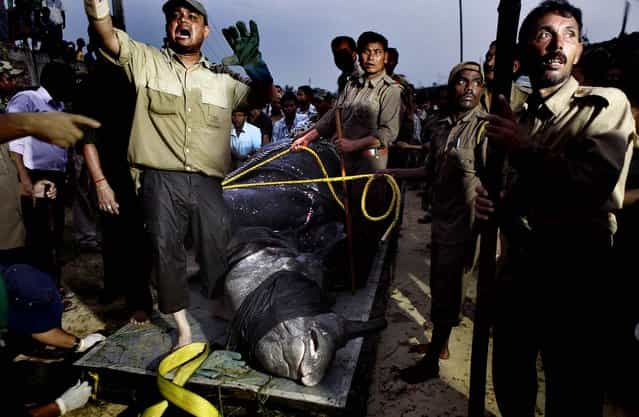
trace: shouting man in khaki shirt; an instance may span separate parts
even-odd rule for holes
[[[319,138],[334,139],[337,147],[343,154],[347,175],[372,173],[376,170],[386,168],[388,156],[388,145],[397,138],[400,124],[401,96],[401,88],[386,73],[388,42],[384,36],[374,32],[365,32],[358,38],[357,45],[360,63],[364,71],[364,75],[350,78],[344,90],[338,98],[336,106],[324,115],[311,130],[293,142],[292,147],[295,150]],[[349,183],[353,223],[353,232],[355,251],[355,264],[356,273],[361,283],[365,282],[382,228],[366,220],[361,211],[359,202],[364,189],[364,182],[357,181]],[[384,206],[384,190],[378,187],[378,182],[369,192],[368,203],[374,206]],[[336,137],[336,109],[341,109],[343,137]]]
[[[501,116],[489,116],[488,142],[501,147],[506,151],[511,173],[498,214],[504,244],[498,281],[494,328],[493,377],[497,402],[503,417],[531,417],[535,415],[537,388],[537,356],[541,353],[546,377],[546,416],[600,417],[603,412],[603,363],[605,359],[604,343],[610,309],[608,295],[612,286],[610,260],[612,238],[616,228],[613,210],[621,207],[628,167],[636,134],[629,102],[622,92],[612,88],[580,87],[571,74],[572,66],[578,62],[583,49],[581,11],[564,0],[547,0],[531,11],[522,24],[519,35],[522,63],[531,80],[533,91],[519,115],[513,115],[506,101],[501,96]],[[491,202],[482,197],[476,201],[477,217],[487,217],[493,210]]]
[[[178,333],[176,348],[192,342],[191,331],[185,315],[189,303],[186,277],[186,252],[184,243],[188,235],[192,238],[207,295],[211,296],[226,269],[225,249],[230,232],[229,218],[222,197],[221,180],[230,168],[231,160],[229,137],[232,109],[246,105],[260,107],[268,101],[272,90],[272,79],[259,51],[259,38],[256,24],[251,21],[251,31],[241,22],[223,32],[236,56],[223,60],[228,65],[240,64],[252,80],[250,87],[221,66],[212,64],[201,54],[201,47],[210,32],[205,7],[197,0],[168,0],[162,8],[166,17],[166,47],[160,50],[130,39],[126,33],[113,28],[107,0],[85,0],[85,8],[91,25],[96,32],[104,55],[124,70],[136,89],[136,105],[129,148],[129,160],[133,167],[141,171],[140,184],[144,215],[152,246],[153,277],[158,289],[158,304],[162,313],[172,313],[176,321]]]

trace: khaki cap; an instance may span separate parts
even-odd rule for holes
[[[483,81],[483,76],[480,64],[476,62],[472,61],[468,61],[455,65],[451,71],[448,80],[448,84],[450,85],[463,70],[468,70],[477,72],[481,75]]]
[[[208,19],[207,12],[204,6],[199,1],[195,0],[169,0],[163,5],[162,9],[165,14],[170,11],[172,7],[180,5],[184,5],[194,10],[203,15],[205,19]]]

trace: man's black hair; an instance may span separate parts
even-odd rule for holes
[[[285,92],[287,93],[284,93],[280,100],[281,105],[283,106],[286,101],[293,101],[297,106],[297,96],[293,93],[289,91]]]
[[[362,33],[359,37],[357,41],[357,49],[360,54],[365,48],[368,44],[373,43],[378,43],[382,44],[384,52],[388,50],[388,40],[382,35],[378,33],[369,31]]]
[[[345,42],[347,43],[349,48],[353,51],[357,50],[357,46],[355,41],[352,37],[346,36],[336,36],[331,42],[331,48],[333,51],[337,49],[338,46]]]
[[[40,76],[40,84],[47,90],[55,89],[57,87],[61,87],[72,88],[73,85],[74,75],[73,69],[69,65],[58,62],[49,62],[44,67]]]
[[[571,17],[575,19],[578,25],[580,40],[582,36],[583,21],[582,20],[582,11],[568,2],[567,0],[545,0],[540,5],[535,8],[527,15],[522,24],[519,33],[519,42],[522,46],[527,43],[539,19],[550,13],[556,13],[563,17],[567,18]]]
[[[298,91],[302,91],[306,96],[312,99],[314,95],[313,91],[311,87],[307,85],[303,85],[303,86],[298,87]]]

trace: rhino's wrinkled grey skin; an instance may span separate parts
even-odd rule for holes
[[[336,314],[330,313],[311,317],[302,317],[280,323],[259,341],[255,354],[257,359],[270,373],[302,382],[305,386],[315,386],[322,380],[332,361],[335,351],[345,344],[345,337],[344,320]]]
[[[256,340],[242,340],[253,348],[248,357],[257,361],[262,368],[273,375],[292,379],[308,386],[318,385],[329,368],[336,351],[350,339],[381,328],[386,324],[383,320],[371,324],[351,322],[329,311],[328,306],[320,308],[324,312],[308,317],[302,315],[277,322],[274,318],[272,324],[264,314],[240,313],[246,307],[242,304],[262,284],[283,271],[295,272],[294,283],[310,280],[323,289],[324,271],[323,260],[335,245],[344,238],[343,226],[339,219],[341,211],[324,184],[230,189],[224,192],[224,197],[233,217],[235,229],[228,251],[229,272],[225,278],[225,292],[237,320],[252,323],[265,323],[263,336]],[[290,154],[247,175],[240,183],[322,177],[322,173],[312,158],[306,152]],[[313,146],[325,163],[329,176],[339,175],[339,159],[331,144],[316,142]],[[282,150],[282,146],[276,144],[265,147],[260,154],[229,176],[234,175]],[[302,307],[316,306],[310,296],[307,304],[302,294],[295,299],[303,303]],[[282,297],[277,303],[287,303],[286,297]]]

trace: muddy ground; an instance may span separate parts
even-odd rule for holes
[[[464,307],[465,315],[459,327],[454,330],[450,340],[451,358],[441,362],[440,379],[412,386],[406,384],[397,378],[397,371],[419,359],[421,355],[409,352],[410,345],[428,342],[432,326],[428,318],[430,291],[428,283],[429,257],[428,243],[429,225],[418,224],[417,219],[423,215],[416,190],[407,191],[404,219],[394,261],[388,265],[389,279],[381,286],[373,315],[385,314],[389,324],[388,328],[365,343],[360,363],[351,392],[348,408],[341,415],[356,416],[453,417],[466,415],[469,385],[470,353],[473,325],[472,320],[474,288],[470,285]],[[128,318],[124,311],[123,300],[106,308],[96,303],[101,284],[102,268],[100,255],[72,252],[63,271],[63,282],[76,293],[73,300],[76,308],[64,314],[63,324],[66,329],[81,336],[96,331],[111,333],[126,323]],[[97,402],[69,414],[70,417],[88,416],[97,417],[124,416],[128,414],[126,405]],[[311,413],[284,411],[271,408],[267,404],[250,410],[232,407],[224,408],[224,415],[295,416],[311,415]],[[493,393],[489,366],[487,390],[487,416],[499,416]],[[624,417],[634,415],[608,406],[607,417]],[[538,399],[537,416],[543,416],[543,380],[540,381],[541,392]]]

